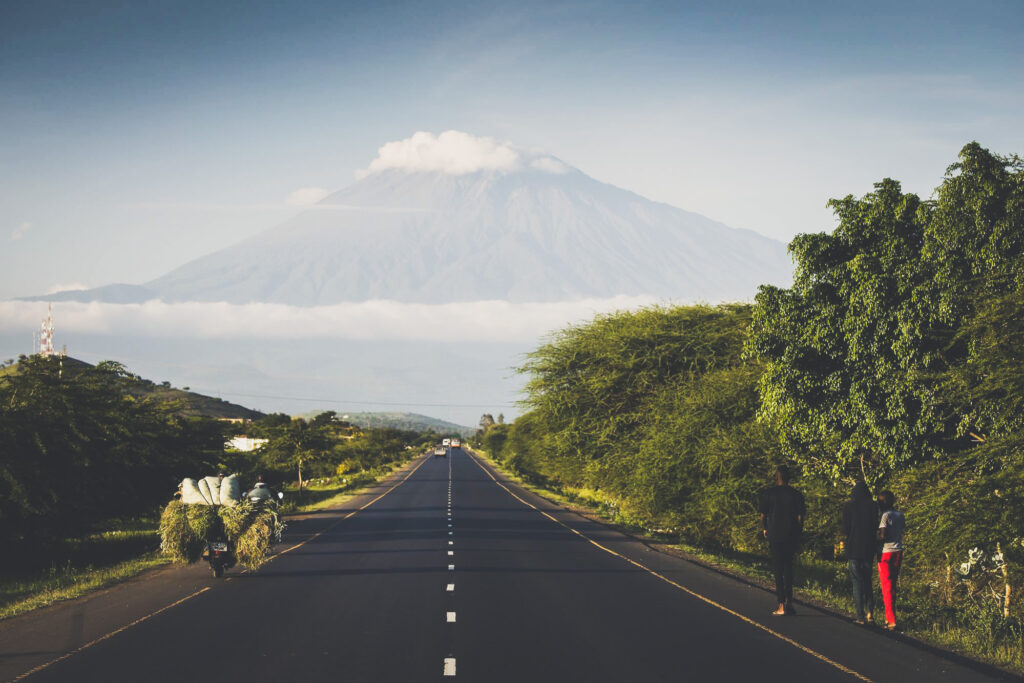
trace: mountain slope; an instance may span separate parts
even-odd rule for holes
[[[561,164],[557,173],[529,167],[514,171],[483,170],[459,175],[440,172],[391,170],[375,172],[280,225],[233,246],[195,260],[135,290],[139,300],[155,297],[170,302],[192,301],[267,302],[305,306],[380,299],[425,303],[489,300],[536,302],[647,295],[683,301],[751,300],[759,284],[789,284],[792,268],[784,244],[602,183]],[[133,297],[132,289],[64,293],[63,297],[81,300],[104,300],[115,291],[120,302]]]

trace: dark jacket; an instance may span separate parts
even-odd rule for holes
[[[841,529],[846,538],[846,551],[848,559],[867,561],[873,560],[876,552],[876,536],[879,520],[879,513],[877,505],[873,499],[865,483],[859,482],[854,487],[849,500],[843,507]]]
[[[773,543],[788,543],[797,544],[800,539],[803,521],[806,516],[806,509],[804,497],[800,492],[788,485],[778,485],[763,492],[759,507],[760,512],[765,516],[765,524],[764,528],[767,532],[767,539]]]

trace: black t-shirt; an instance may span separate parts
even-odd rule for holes
[[[768,540],[772,542],[795,542],[799,540],[802,525],[801,521],[806,515],[805,501],[803,495],[795,489],[787,485],[778,485],[764,491],[760,504],[760,513],[766,515],[766,527]]]
[[[851,499],[844,506],[842,517],[842,531],[846,535],[847,551],[847,558],[864,561],[871,560],[875,556],[877,543],[876,538],[879,517],[877,504],[868,496]]]

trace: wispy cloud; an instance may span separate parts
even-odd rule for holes
[[[165,211],[166,210],[199,211],[266,211],[270,210],[281,211],[294,211],[295,206],[282,203],[227,204],[217,203],[184,202],[136,202],[138,203],[120,204],[119,208],[128,209]]]
[[[596,314],[636,308],[656,303],[652,297],[620,297],[551,303],[511,303],[504,301],[483,301],[434,305],[406,303],[382,300],[314,307],[297,307],[279,304],[175,303],[153,301],[141,304],[118,304],[62,302],[54,306],[54,314],[62,331],[69,333],[150,335],[165,338],[227,339],[239,338],[292,339],[299,329],[306,338],[332,338],[358,340],[417,340],[444,341],[448,336],[447,330],[457,329],[459,341],[533,341],[553,330],[590,319]],[[45,304],[38,302],[0,301],[0,334],[13,333],[34,329],[45,312]]]
[[[285,203],[290,206],[309,206],[315,204],[331,194],[331,190],[319,187],[304,187],[296,190],[289,194]]]
[[[47,289],[46,294],[53,294],[59,292],[84,290],[89,289],[89,285],[75,282],[77,283],[63,284],[55,284]]]
[[[27,221],[22,223],[10,232],[10,240],[15,241],[19,240],[28,232],[33,228],[33,223]]]

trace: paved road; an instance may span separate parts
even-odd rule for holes
[[[805,607],[797,617],[771,618],[772,595],[651,548],[548,503],[503,480],[464,450],[454,449],[450,458],[419,459],[394,478],[342,509],[293,521],[277,558],[256,573],[230,572],[228,580],[214,581],[200,567],[169,569],[73,604],[63,605],[0,624],[0,680],[55,681],[425,681],[457,679],[482,682],[561,681],[615,682],[700,680],[819,681],[993,681],[992,672],[966,667],[888,636]]]

